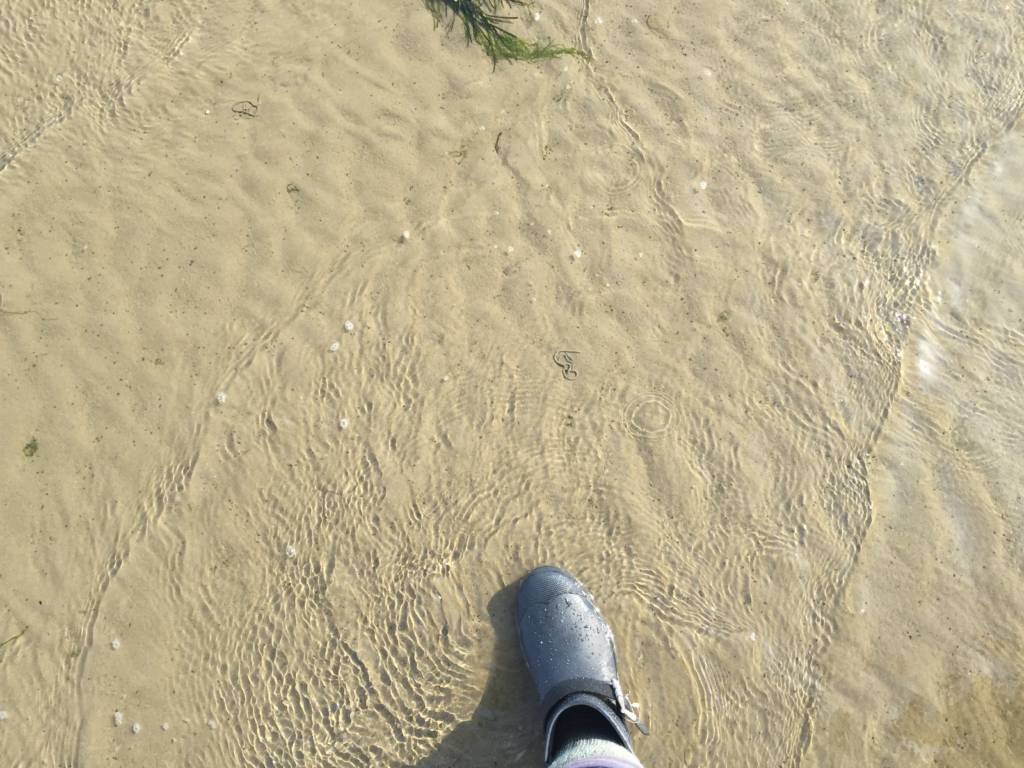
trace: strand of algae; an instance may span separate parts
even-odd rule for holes
[[[458,19],[462,23],[467,43],[477,43],[496,65],[499,60],[531,61],[550,59],[563,55],[587,56],[584,52],[575,48],[557,45],[549,41],[539,42],[525,40],[509,30],[506,26],[517,19],[508,12],[529,6],[529,0],[423,0],[435,19],[435,26],[443,26],[450,32]]]
[[[12,644],[23,636],[27,631],[28,627],[25,627],[21,632],[7,639],[0,643],[0,652],[3,652],[5,648]],[[0,659],[2,659],[2,654],[0,654]]]

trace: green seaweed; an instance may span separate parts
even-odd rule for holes
[[[506,25],[516,20],[516,16],[506,15],[507,11],[529,7],[529,0],[423,0],[434,17],[435,26],[443,26],[450,32],[458,19],[462,23],[467,43],[477,43],[497,65],[498,60],[532,61],[551,59],[563,55],[587,56],[584,52],[575,48],[557,45],[549,41],[539,42],[525,40],[509,30]]]
[[[28,443],[23,448],[23,455],[29,458],[33,457],[38,451],[39,445],[35,437],[32,437]]]

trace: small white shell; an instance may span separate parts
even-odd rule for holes
[[[227,396],[224,391],[220,391],[216,393],[215,399],[217,403],[222,405],[226,402]]]
[[[161,724],[161,730],[165,732],[169,730],[170,728],[170,724],[169,722],[165,722]]]
[[[350,423],[348,418],[340,418],[338,422],[339,428],[343,430],[347,430]]]
[[[131,725],[131,732],[136,735],[141,732],[142,728],[141,723],[136,722]]]
[[[208,727],[212,730],[215,730],[217,727],[217,723],[214,719],[210,718],[207,722]]]
[[[574,260],[582,258],[583,254],[582,248],[578,248],[573,251],[572,257]]]
[[[541,14],[538,10],[533,13],[533,19],[535,22],[539,22],[541,18]]]
[[[329,345],[328,351],[333,353],[338,351],[340,348],[340,342],[336,341]]]
[[[114,638],[111,642],[111,648],[114,650],[118,650],[121,646],[121,642],[118,638]]]
[[[355,324],[350,320],[346,320],[343,326],[346,332],[351,332],[355,330]]]
[[[297,549],[292,545],[287,545],[285,551],[286,557],[290,558],[294,558],[297,554]]]
[[[115,727],[119,727],[123,724],[124,718],[123,714],[119,711],[115,711],[113,715],[113,723]]]
[[[8,713],[4,710],[0,710],[0,721],[4,721],[8,719]]]
[[[708,186],[708,182],[705,180],[701,180],[698,185],[701,190],[706,190]]]
[[[408,242],[411,238],[411,232],[408,230],[404,230],[401,234],[401,240],[404,242]]]

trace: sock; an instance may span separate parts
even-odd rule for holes
[[[635,755],[616,741],[600,738],[581,737],[573,739],[569,737],[547,768],[642,768]]]
[[[553,738],[553,757],[547,768],[643,768],[631,751],[620,744],[614,730],[603,718],[588,707],[573,707],[565,712],[557,723]]]

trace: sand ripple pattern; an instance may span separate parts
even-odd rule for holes
[[[366,320],[337,356],[323,356],[308,340],[327,336],[317,322],[341,323],[340,309],[315,297],[228,378],[240,412],[219,414],[202,437],[187,513],[206,536],[186,553],[184,594],[203,594],[187,646],[195,650],[189,700],[210,706],[189,716],[224,723],[200,748],[200,762],[248,765],[369,765],[529,764],[537,758],[528,697],[500,632],[510,580],[533,564],[561,561],[590,583],[616,624],[632,684],[659,731],[658,752],[696,763],[798,763],[814,736],[814,714],[823,678],[821,659],[836,633],[835,611],[873,517],[866,464],[899,384],[903,322],[919,301],[938,215],[987,147],[1020,113],[1018,77],[1004,66],[997,87],[943,74],[936,35],[915,10],[888,31],[934,69],[919,92],[899,154],[850,155],[835,135],[864,129],[857,108],[888,109],[887,94],[911,87],[898,67],[880,66],[852,44],[834,52],[862,78],[889,78],[888,87],[834,102],[827,74],[809,53],[834,44],[846,19],[792,4],[773,11],[822,42],[760,41],[760,66],[722,67],[714,76],[736,109],[721,140],[738,149],[746,116],[767,120],[756,149],[724,156],[720,175],[748,189],[719,192],[723,209],[748,218],[746,232],[761,233],[768,218],[780,223],[761,254],[746,257],[718,214],[688,219],[682,194],[701,170],[673,167],[655,136],[680,84],[652,87],[653,112],[601,71],[593,73],[588,97],[619,138],[611,158],[631,157],[625,184],[604,173],[612,219],[629,225],[620,203],[645,191],[648,216],[660,223],[652,237],[652,271],[618,277],[640,293],[650,328],[670,327],[684,270],[697,285],[715,285],[714,253],[726,249],[766,278],[742,288],[686,293],[690,311],[708,322],[670,356],[622,347],[621,336],[609,335],[604,347],[579,345],[555,319],[555,338],[581,351],[581,376],[570,385],[549,362],[551,350],[471,336],[472,363],[450,358],[443,329],[424,320],[449,313],[440,296],[474,296],[475,285],[430,269],[430,253],[445,253],[469,275],[478,263],[465,220],[417,231],[415,246],[379,248],[355,270],[339,262],[345,310]],[[604,257],[579,275],[554,266],[567,318],[579,320],[601,311],[586,295],[615,266]],[[819,194],[800,194],[772,170],[803,159],[811,186],[852,193],[844,207],[826,207]],[[511,255],[492,300],[509,312],[530,289]],[[973,129],[965,134],[936,105],[950,102],[953,82],[970,98]],[[402,269],[408,290],[402,305],[375,306],[374,287]],[[791,61],[802,61],[811,75],[779,93],[767,74],[793,70]],[[740,12],[707,43],[749,31],[755,20]],[[809,239],[798,275],[782,253]],[[555,143],[563,129],[548,121],[537,128]],[[638,375],[628,362],[633,354],[655,363]],[[466,299],[470,319],[489,311]],[[577,224],[597,220],[581,210]]]
[[[166,104],[149,103],[144,112],[133,109],[132,101],[145,80],[179,71],[196,75],[196,68],[211,51],[231,46],[233,34],[246,15],[242,2],[223,7],[237,16],[207,35],[188,64],[179,62],[203,22],[207,4],[201,0],[185,0],[176,3],[148,2],[101,3],[89,0],[68,5],[38,0],[14,3],[0,18],[0,88],[6,96],[0,107],[0,172],[13,163],[18,156],[38,144],[49,132],[74,118],[75,135],[85,144],[96,144],[115,125],[128,133],[146,130],[173,114]]]
[[[926,372],[966,331],[939,318],[929,330],[941,344],[909,330],[926,306],[941,220],[991,148],[1017,124],[1024,102],[1020,15],[919,3],[702,3],[691,26],[648,0],[621,16],[588,1],[574,18],[546,12],[595,59],[524,78],[467,69],[471,49],[435,48],[409,48],[409,32],[340,37],[336,3],[289,8],[309,38],[271,22],[247,32],[269,46],[239,43],[252,86],[280,85],[259,115],[176,155],[203,196],[173,219],[188,230],[221,205],[243,236],[226,252],[194,256],[206,269],[184,287],[236,286],[216,350],[193,338],[195,361],[180,377],[199,392],[193,411],[176,414],[175,440],[148,461],[137,499],[109,501],[87,542],[97,554],[70,637],[83,654],[63,663],[43,702],[60,727],[43,754],[48,763],[78,765],[123,753],[105,712],[113,706],[95,628],[144,617],[160,640],[161,674],[137,678],[181,731],[180,764],[259,767],[539,765],[538,724],[510,625],[514,581],[531,566],[557,561],[587,581],[617,631],[626,682],[657,734],[638,746],[649,765],[800,765],[809,755],[844,596],[874,518],[868,470],[912,353]],[[142,118],[122,107],[142,71],[188,56],[203,9],[196,2],[158,8],[152,29],[144,6],[81,4],[61,18],[48,3],[27,2],[24,16],[0,19],[0,85],[47,59],[35,45],[47,29],[83,45],[87,31],[103,31],[83,70],[27,95],[0,134],[0,165],[14,170],[54,127],[82,120],[84,141]],[[1020,331],[1007,325],[986,349],[988,370],[1006,386],[1020,382]],[[398,29],[407,10],[355,2],[353,29]],[[952,434],[967,460],[981,462],[976,419],[967,412]],[[114,283],[145,315],[151,272],[134,283]],[[579,374],[571,383],[551,361],[557,349],[579,350]],[[233,151],[223,178],[206,162],[209,145]],[[183,289],[181,324],[210,311]],[[124,574],[134,568],[156,587],[141,600]],[[409,86],[442,100],[402,109]],[[152,761],[140,746],[125,761]],[[153,40],[136,60],[133,41]],[[938,429],[923,421],[918,440]]]

